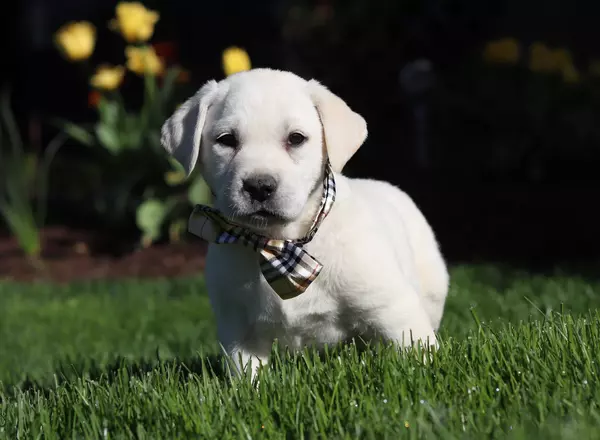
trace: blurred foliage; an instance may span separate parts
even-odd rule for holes
[[[27,256],[35,260],[40,256],[41,248],[41,240],[32,195],[35,165],[35,157],[30,154],[25,154],[19,133],[15,122],[12,116],[7,93],[4,93],[0,105],[1,116],[0,131],[0,173],[2,177],[0,189],[0,215]]]
[[[164,58],[159,55],[157,48],[148,42],[159,19],[159,13],[147,9],[139,2],[122,2],[116,6],[116,16],[108,26],[120,33],[128,44],[125,48],[126,66],[114,66],[102,63],[90,78],[91,91],[90,102],[97,110],[97,120],[92,127],[81,126],[62,121],[62,127],[72,138],[96,151],[96,166],[101,170],[102,188],[94,200],[95,210],[111,225],[121,224],[135,211],[136,224],[142,233],[141,242],[145,247],[167,234],[171,240],[178,240],[184,230],[190,205],[210,202],[210,193],[201,176],[196,172],[187,180],[181,167],[167,155],[160,144],[160,132],[162,124],[174,111],[185,96],[178,86],[189,79],[187,73],[178,66],[167,66]],[[127,72],[133,74],[133,82],[138,78],[143,79],[143,99],[140,107],[131,109],[118,90],[122,83],[127,80]],[[61,51],[66,54],[76,52],[67,48]],[[162,52],[168,52],[169,48],[162,45]],[[72,62],[82,60],[71,57]],[[90,32],[85,38],[92,37]]]
[[[600,60],[586,59],[580,47],[562,38],[547,38],[542,25],[532,25],[524,31],[527,20],[514,12],[522,9],[532,13],[542,2],[526,4],[512,0],[493,5],[471,0],[434,1],[286,0],[279,3],[284,66],[304,76],[316,76],[364,113],[372,129],[369,141],[388,149],[392,161],[373,160],[376,168],[408,169],[415,164],[403,163],[402,156],[417,136],[410,132],[417,99],[426,104],[428,141],[437,175],[466,180],[491,175],[508,182],[513,178],[512,170],[524,170],[535,181],[540,173],[561,172],[561,165],[568,160],[587,162],[600,158],[600,86]],[[78,157],[58,173],[78,201],[84,200],[106,227],[115,228],[135,221],[146,245],[160,238],[179,239],[186,224],[191,205],[211,200],[205,183],[197,171],[187,180],[179,166],[170,160],[160,145],[160,126],[189,95],[189,74],[170,57],[172,43],[151,43],[160,15],[137,2],[120,2],[108,27],[123,38],[122,62],[96,65],[84,75],[90,86],[89,102],[97,118],[90,124],[77,125],[61,121],[61,126],[70,137],[87,148],[84,161]],[[55,43],[63,57],[85,71],[96,48],[96,28],[88,22],[67,23],[55,34]],[[400,71],[415,60],[430,62],[433,74],[427,92],[413,99],[400,87]],[[224,74],[250,69],[250,59],[244,50],[234,46],[221,53]],[[486,29],[492,11],[505,14],[497,27]],[[501,33],[510,21],[520,22],[521,31]],[[552,15],[560,5],[551,1],[540,14]],[[367,149],[357,155],[380,157]],[[376,80],[385,93],[374,91]],[[478,22],[479,29],[472,31],[472,21]],[[551,164],[558,164],[554,172],[546,168]]]
[[[20,135],[18,127],[12,113],[9,91],[5,89],[0,97],[0,177],[0,215],[24,252],[36,266],[42,264],[40,259],[42,248],[40,229],[46,220],[48,171],[51,162],[58,150],[64,143],[64,136],[59,135],[49,144],[41,158],[34,153],[27,153]]]
[[[432,128],[437,134],[439,143],[453,139],[464,139],[463,148],[445,149],[440,159],[447,167],[477,169],[482,173],[500,173],[527,166],[529,173],[543,173],[544,164],[576,157],[582,160],[598,156],[597,146],[600,141],[600,78],[594,68],[598,61],[590,60],[577,65],[571,52],[565,47],[552,48],[540,41],[527,45],[512,37],[487,42],[482,49],[481,58],[473,57],[472,62],[449,69],[436,88],[432,105],[438,117]],[[541,179],[542,176],[531,175],[531,179]]]
[[[413,124],[400,127],[402,117],[410,120],[416,112],[427,113],[426,130],[433,167],[440,178],[475,180],[492,178],[509,181],[517,175],[531,181],[538,181],[551,172],[558,179],[567,161],[572,161],[573,170],[600,158],[600,112],[600,61],[583,59],[582,47],[570,47],[558,36],[553,44],[536,40],[547,33],[542,26],[525,26],[526,18],[518,16],[519,11],[536,9],[533,3],[524,6],[511,0],[492,5],[471,0],[425,1],[288,0],[281,15],[282,36],[296,50],[291,64],[306,75],[317,75],[335,90],[342,90],[348,99],[362,106],[369,123],[379,131],[371,130],[370,139],[383,143],[408,142],[418,144],[419,129]],[[401,70],[417,60],[425,60],[431,63],[435,79],[429,90],[416,98],[407,96],[400,86]],[[364,92],[355,85],[372,82],[386,90],[385,96]],[[500,34],[500,28],[523,28],[516,34],[486,41],[487,37]],[[411,145],[402,144],[401,150],[411,150]],[[556,12],[556,1],[547,6]],[[546,14],[546,25],[555,15]],[[416,165],[401,163],[406,170]],[[499,18],[491,18],[496,11]]]

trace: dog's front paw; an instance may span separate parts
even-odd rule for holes
[[[258,370],[262,367],[268,365],[268,358],[257,355],[241,349],[237,349],[227,354],[227,361],[231,377],[241,378],[240,377],[248,376],[252,383],[258,384],[257,375],[258,377]]]

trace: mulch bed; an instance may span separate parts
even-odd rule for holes
[[[42,230],[43,248],[42,258],[43,266],[38,268],[24,255],[15,239],[7,234],[0,235],[0,279],[9,279],[17,281],[52,281],[61,283],[79,280],[102,279],[173,277],[196,274],[203,270],[207,245],[200,241],[165,244],[159,244],[146,248],[135,249],[135,245],[122,238],[116,238],[105,232],[77,230],[64,227],[49,227]]]

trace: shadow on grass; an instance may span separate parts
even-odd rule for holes
[[[188,382],[190,374],[202,377],[206,377],[224,382],[230,379],[226,357],[221,354],[214,354],[189,358],[183,358],[161,359],[157,351],[156,359],[145,359],[133,360],[121,357],[107,364],[100,364],[95,360],[82,358],[73,360],[65,359],[56,364],[53,376],[38,379],[27,376],[21,379],[1,384],[0,390],[9,398],[14,397],[20,393],[38,393],[46,397],[55,391],[57,387],[80,380],[115,383],[126,377],[144,379],[150,373],[167,374],[178,379],[182,384]],[[304,352],[294,352],[274,344],[270,358],[270,367],[277,370],[282,363],[300,364],[302,356],[314,356],[324,363],[337,361],[342,352],[353,351],[360,355],[380,350],[386,343],[372,341],[368,342],[359,337],[336,344],[320,350],[315,350],[307,347]],[[0,393],[0,404],[2,401]]]
[[[157,353],[156,359],[145,359],[133,360],[121,357],[107,364],[101,365],[94,360],[86,359],[64,360],[57,364],[53,378],[37,379],[29,377],[10,383],[4,383],[5,392],[11,397],[20,392],[36,392],[48,396],[56,387],[82,379],[92,381],[103,381],[114,382],[120,380],[125,373],[128,378],[145,378],[148,373],[157,372],[163,373],[168,372],[179,378],[182,383],[187,381],[188,375],[209,376],[223,381],[227,379],[229,374],[227,370],[225,357],[221,355],[211,355],[187,359],[176,358],[165,360],[160,358]]]

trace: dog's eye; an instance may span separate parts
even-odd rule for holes
[[[287,141],[290,146],[296,147],[301,145],[307,140],[306,136],[299,132],[291,132],[293,133],[289,134],[288,139]]]
[[[236,148],[238,145],[238,140],[234,134],[230,133],[226,133],[219,135],[216,140],[219,144],[232,148]]]

